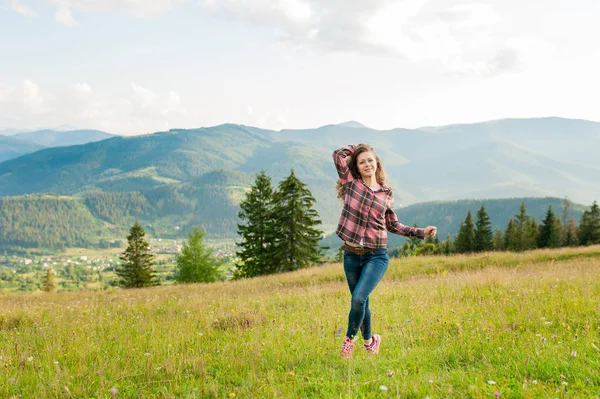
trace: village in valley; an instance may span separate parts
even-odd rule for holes
[[[28,292],[39,291],[43,286],[45,277],[49,269],[60,291],[103,290],[114,286],[114,281],[116,277],[115,269],[121,262],[119,256],[125,249],[124,241],[113,240],[111,249],[99,249],[71,248],[57,254],[40,254],[33,251],[27,251],[23,254],[0,253],[0,291],[5,292],[17,291]],[[162,284],[173,284],[176,268],[176,257],[181,251],[185,240],[177,239],[148,238],[150,253],[154,255],[155,270],[158,281]],[[216,243],[212,253],[218,258],[223,259],[226,276],[235,262],[236,250],[235,243]]]

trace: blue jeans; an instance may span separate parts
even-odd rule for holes
[[[369,308],[369,296],[383,277],[388,267],[389,261],[388,252],[386,248],[382,248],[359,255],[344,250],[344,269],[349,288],[352,295],[351,304],[351,308],[349,313],[348,328],[346,336],[354,340],[360,326],[362,338],[368,340],[372,338],[371,327],[371,312]]]

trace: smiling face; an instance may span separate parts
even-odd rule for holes
[[[368,178],[374,177],[377,170],[377,161],[375,156],[372,152],[368,151],[364,151],[358,155],[357,160],[357,167],[359,172],[363,179]]]

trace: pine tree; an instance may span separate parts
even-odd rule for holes
[[[193,231],[189,233],[187,242],[183,246],[181,253],[176,256],[177,270],[176,277],[176,281],[180,283],[214,282],[222,278],[222,274],[220,271],[221,261],[212,255],[212,249],[205,246],[204,241],[205,236],[204,231],[194,226]]]
[[[454,245],[457,253],[464,253],[473,252],[475,243],[475,231],[473,223],[471,210],[469,208],[467,216],[460,226],[459,231],[456,237]]]
[[[579,244],[577,227],[574,216],[573,218],[573,215],[567,224],[565,231],[565,238],[564,245],[567,246],[576,246]]]
[[[560,232],[560,221],[556,217],[552,210],[552,206],[549,206],[547,211],[546,216],[542,223],[540,230],[539,239],[539,248],[555,248],[560,247],[561,243]]]
[[[568,246],[567,241],[567,237],[568,231],[567,231],[569,222],[569,218],[571,203],[566,196],[565,198],[561,200],[562,217],[561,222],[561,246]]]
[[[158,285],[153,268],[154,256],[150,252],[149,244],[145,239],[145,231],[139,223],[135,222],[130,231],[127,237],[128,245],[126,249],[119,257],[122,261],[121,265],[117,266],[115,271],[118,277],[117,285],[123,288],[136,288],[153,286]]]
[[[592,245],[600,243],[600,208],[595,200],[590,209],[585,211],[582,216],[579,226],[579,240],[581,245]]]
[[[493,249],[493,234],[491,226],[490,218],[485,209],[483,203],[481,207],[477,214],[474,241],[474,248],[475,252],[489,251]]]
[[[523,238],[523,250],[529,250],[538,248],[539,232],[539,227],[535,218],[527,220],[525,227]]]
[[[503,251],[505,248],[504,238],[501,230],[498,227],[495,232],[493,239],[493,249],[496,251]]]
[[[235,277],[253,277],[273,273],[277,271],[273,256],[274,246],[274,230],[272,204],[274,192],[271,183],[271,178],[267,176],[264,170],[258,174],[254,183],[246,194],[245,198],[240,204],[241,209],[237,216],[246,223],[237,225],[238,233],[242,237],[242,241],[236,245],[242,249],[236,253],[241,260],[237,265]]]
[[[504,249],[509,251],[513,251],[517,250],[516,235],[516,224],[512,218],[510,218],[504,233]]]
[[[515,215],[515,227],[514,242],[512,250],[521,251],[526,250],[526,233],[525,231],[529,217],[526,212],[526,208],[524,200],[521,205],[519,214]]]
[[[55,289],[55,285],[51,267],[48,267],[44,278],[43,291],[48,292],[53,292]]]
[[[455,252],[454,244],[451,237],[450,233],[448,233],[447,237],[441,244],[440,248],[440,252],[445,255],[449,255]]]
[[[292,170],[289,176],[280,183],[274,197],[274,220],[275,244],[273,254],[279,271],[287,271],[299,269],[321,261],[322,254],[318,245],[323,233],[316,226],[321,224],[317,211],[312,207],[316,201],[304,183],[297,178]]]

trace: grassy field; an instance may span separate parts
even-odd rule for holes
[[[416,258],[393,261],[382,283],[370,297],[375,331],[384,337],[380,354],[372,358],[359,349],[351,361],[337,357],[346,326],[350,299],[340,263],[276,276],[235,282],[99,292],[0,295],[0,398],[111,398],[111,388],[116,398],[427,398],[600,398],[600,246],[583,248],[467,256]]]

